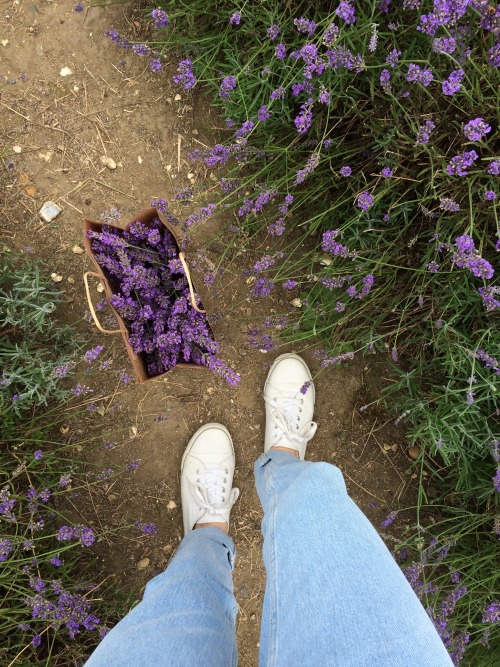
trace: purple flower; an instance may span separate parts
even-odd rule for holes
[[[380,81],[382,88],[386,93],[390,93],[391,91],[391,74],[389,70],[384,68],[381,72],[380,77]]]
[[[285,44],[281,43],[275,47],[275,54],[278,59],[285,59],[286,57],[286,48]]]
[[[33,454],[33,456],[34,460],[39,461],[44,458],[44,456],[42,450],[35,450]]]
[[[402,55],[401,51],[397,50],[398,49],[393,49],[386,58],[385,62],[394,68],[399,61],[399,59]]]
[[[487,606],[484,611],[482,617],[482,624],[489,623],[496,623],[500,621],[500,601],[494,601]]]
[[[71,541],[75,536],[75,532],[73,528],[69,526],[62,526],[58,531],[56,535],[57,539],[60,541]]]
[[[281,30],[275,23],[268,28],[267,29],[267,33],[268,37],[271,41],[275,40],[278,36],[280,34]]]
[[[433,74],[431,68],[422,68],[414,63],[410,63],[408,67],[408,72],[406,76],[406,80],[411,83],[420,83],[426,87],[432,82],[433,78]]]
[[[420,126],[417,134],[416,141],[417,145],[425,145],[428,143],[431,132],[435,129],[435,123],[431,120],[426,120],[424,125]]]
[[[83,359],[86,363],[90,364],[97,359],[97,358],[104,348],[104,346],[103,345],[99,345],[89,350],[83,355]]]
[[[358,208],[365,212],[374,205],[374,199],[372,195],[368,191],[364,191],[357,196],[356,204]]]
[[[156,73],[160,73],[163,71],[163,67],[161,61],[158,59],[151,59],[149,63],[149,68],[151,72]]]
[[[387,167],[386,167],[382,169],[381,173],[384,178],[391,178],[393,175],[393,173],[391,169]]]
[[[381,527],[386,528],[394,522],[397,516],[397,511],[391,511],[387,516],[381,523]]]
[[[321,247],[323,252],[328,252],[336,256],[340,256],[346,258],[350,256],[351,254],[348,248],[339,243],[336,239],[339,233],[339,230],[328,230],[323,233],[322,238],[322,243]]]
[[[500,173],[500,161],[496,160],[495,160],[490,163],[490,164],[487,171],[489,175],[499,175]]]
[[[38,634],[34,636],[31,641],[31,644],[33,648],[37,648],[40,646],[41,642],[41,635],[38,635]]]
[[[331,103],[330,92],[325,89],[324,86],[321,86],[320,93],[318,98],[320,102],[328,105]]]
[[[13,549],[13,545],[11,539],[0,539],[0,562],[5,562],[9,556]]]
[[[461,155],[454,156],[446,168],[448,175],[468,176],[467,168],[473,165],[474,161],[478,159],[478,155],[474,149],[470,151],[466,151]]]
[[[492,66],[500,67],[500,42],[498,43],[489,49],[488,54],[488,60],[489,64],[494,65]]]
[[[323,37],[323,41],[325,45],[329,46],[333,42],[336,40],[340,32],[339,28],[336,24],[332,22],[328,27],[325,32]]]
[[[495,475],[492,479],[494,488],[495,488],[498,493],[500,493],[500,468],[498,468]]]
[[[232,14],[228,22],[232,25],[240,25],[241,19],[242,17],[241,12],[237,11]]]
[[[138,520],[134,521],[134,526],[140,530],[142,533],[150,535],[157,534],[157,528],[155,523],[148,523],[150,524],[143,523]]]
[[[275,285],[272,281],[266,278],[258,278],[252,286],[250,290],[250,294],[255,297],[263,298],[268,296],[274,289]]]
[[[78,398],[94,391],[90,388],[86,386],[79,383],[69,391],[74,394],[74,396]]]
[[[267,107],[268,106],[264,105],[258,110],[258,119],[260,122],[264,122],[270,117],[270,113],[268,112]]]
[[[312,384],[312,382],[310,381],[306,381],[301,387],[299,391],[300,391],[301,394],[306,395],[308,390]]]
[[[54,556],[50,559],[50,563],[56,567],[60,567],[62,564],[62,562],[59,556],[57,555],[55,556]]]
[[[174,83],[179,83],[183,85],[185,89],[189,89],[193,88],[197,84],[197,80],[193,73],[193,64],[190,60],[186,59],[179,63],[177,70],[180,74],[174,75],[173,79]]]
[[[457,69],[452,71],[447,79],[442,82],[442,91],[444,95],[448,96],[452,96],[460,90],[461,83],[464,77],[464,71],[461,69]]]
[[[352,170],[350,166],[346,165],[341,168],[340,171],[341,176],[345,177],[346,178],[350,177],[352,173]]]
[[[83,11],[84,7],[83,3],[75,3],[73,8],[75,12],[79,13]]]
[[[132,46],[132,50],[136,55],[141,56],[146,56],[150,54],[150,50],[148,45],[140,43],[139,44],[135,44]]]
[[[294,19],[294,24],[296,28],[299,33],[303,34],[307,33],[308,37],[312,37],[316,29],[316,25],[314,21],[307,20],[303,16],[298,19]]]
[[[478,117],[468,122],[464,127],[464,134],[469,140],[474,141],[480,141],[485,135],[491,131],[491,126],[486,123],[483,118]]]
[[[169,17],[165,11],[160,8],[152,10],[151,14],[154,21],[154,28],[157,30],[168,27],[170,23]]]
[[[296,185],[303,183],[306,177],[312,173],[316,169],[319,164],[320,160],[320,153],[313,153],[308,159],[305,168],[297,171],[297,174],[293,184]]]
[[[500,293],[500,287],[496,286],[490,286],[486,287],[482,287],[478,288],[478,292],[482,299],[484,305],[487,311],[492,311],[500,307],[500,301],[497,297]]]
[[[456,40],[452,37],[442,37],[440,38],[435,38],[432,43],[432,50],[437,53],[441,53],[451,55],[455,50],[457,45]]]
[[[464,234],[456,238],[455,241],[458,250],[462,253],[469,253],[475,250],[475,244],[473,239],[468,235]]]
[[[354,24],[356,21],[355,9],[353,5],[348,1],[342,0],[339,4],[338,8],[335,10],[335,14],[336,14],[341,18],[348,24]]]
[[[458,212],[460,209],[460,205],[455,202],[452,198],[440,198],[440,208],[445,211],[450,212]]]
[[[60,476],[60,478],[58,484],[63,488],[67,487],[71,482],[71,476],[67,474]]]
[[[271,92],[270,96],[270,100],[283,99],[285,95],[285,90],[283,86],[279,86],[279,87]]]
[[[399,359],[397,348],[394,346],[391,350],[391,357],[394,362],[397,363]]]
[[[295,125],[299,133],[304,133],[311,127],[313,115],[312,113],[313,99],[309,98],[306,103],[301,105],[301,112],[294,120]]]
[[[500,361],[494,357],[490,355],[483,349],[478,349],[475,354],[476,358],[483,362],[485,366],[490,368],[500,375]]]
[[[427,270],[432,273],[437,273],[439,270],[439,265],[434,261],[432,261],[426,265]]]
[[[282,288],[284,289],[291,290],[295,288],[298,284],[297,281],[289,279],[289,280],[284,281],[282,284]]]
[[[235,89],[237,84],[235,76],[226,76],[223,80],[219,88],[219,96],[225,100],[230,100],[230,92]]]
[[[497,199],[497,196],[495,192],[490,190],[486,191],[485,190],[484,196],[485,200],[489,201],[493,201]]]

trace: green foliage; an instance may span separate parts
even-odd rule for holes
[[[52,399],[61,402],[71,396],[62,383],[62,378],[68,374],[75,363],[73,359],[77,344],[76,331],[53,319],[57,304],[61,302],[60,292],[50,285],[47,278],[43,278],[43,268],[39,263],[31,261],[22,256],[5,251],[0,258],[0,365],[2,372],[0,379],[0,412],[5,419],[12,419],[8,416],[12,411],[18,415],[47,404]]]

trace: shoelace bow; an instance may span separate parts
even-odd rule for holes
[[[230,509],[236,500],[239,494],[236,489],[227,488],[229,469],[224,469],[218,469],[206,470],[188,478],[189,483],[193,494],[201,508],[205,509],[211,515],[217,514],[220,509]]]
[[[300,406],[303,405],[303,399],[292,397],[288,397],[272,398],[264,395],[265,400],[272,408],[270,414],[279,432],[280,439],[284,436],[287,440],[301,444],[307,443],[315,434],[317,427],[316,422],[309,422],[300,427],[300,413],[302,410]]]

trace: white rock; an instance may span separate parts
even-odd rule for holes
[[[172,510],[176,508],[177,507],[176,503],[172,500],[170,501],[169,501],[167,505],[167,509]]]
[[[148,567],[150,562],[149,558],[145,557],[146,558],[142,558],[137,564],[137,567],[139,570],[144,569]]]
[[[73,91],[76,92],[80,91],[79,90],[79,87],[76,85],[73,86]]]
[[[141,164],[143,163],[143,160],[141,156],[138,156],[138,163]]]
[[[46,222],[48,223],[55,219],[62,211],[63,209],[53,202],[47,200],[43,205],[39,212],[40,217]]]
[[[7,39],[2,39],[4,40],[0,40],[1,45],[5,47],[9,44],[9,40]]]
[[[96,288],[98,293],[100,293],[104,292],[104,287],[102,283],[100,281]]]
[[[17,154],[20,154],[22,151],[22,147],[18,145],[14,145],[12,148],[13,152]]]
[[[187,178],[190,180],[194,179],[195,175],[195,174],[190,172],[187,174]]]
[[[73,74],[72,70],[68,67],[63,67],[60,71],[60,76],[64,77],[69,76]]]
[[[100,160],[103,165],[108,168],[112,170],[116,169],[116,163],[113,159],[105,155],[100,157]]]
[[[300,308],[302,305],[302,303],[300,299],[299,298],[295,298],[289,303],[293,306],[297,308]]]
[[[76,245],[74,247],[73,245],[72,252],[75,254],[83,254],[84,252],[84,251],[80,246]]]
[[[175,101],[180,101],[182,100],[182,96],[180,94],[176,94],[174,98]]]
[[[54,272],[54,273],[51,274],[51,278],[54,283],[58,283],[62,281],[63,280],[63,276],[60,275]]]

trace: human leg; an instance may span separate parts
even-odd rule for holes
[[[260,662],[262,666],[314,665],[344,667],[447,667],[452,663],[432,623],[397,564],[372,525],[349,497],[340,470],[332,465],[299,460],[292,453],[269,448],[255,463],[256,484],[263,508],[264,559],[267,575],[261,634]],[[289,428],[277,443],[304,454],[305,444],[288,436],[295,429]],[[299,396],[297,383],[295,396],[285,397],[291,407],[294,401],[306,411],[304,425],[299,419],[299,434],[313,414]],[[289,406],[287,420],[290,427],[297,423],[293,411]],[[280,410],[282,402],[277,391],[272,409]],[[272,382],[279,384],[275,374]]]
[[[231,488],[234,469],[234,453],[230,437],[225,428],[215,424],[209,424],[199,430],[191,440],[183,458],[181,480],[185,536],[167,569],[147,584],[143,599],[127,616],[110,631],[85,664],[89,667],[147,666],[190,667],[199,664],[210,667],[225,667],[237,664],[235,629],[237,607],[233,592],[232,573],[235,552],[232,540],[224,531],[209,524],[225,525],[229,523],[229,512],[239,492]]]

